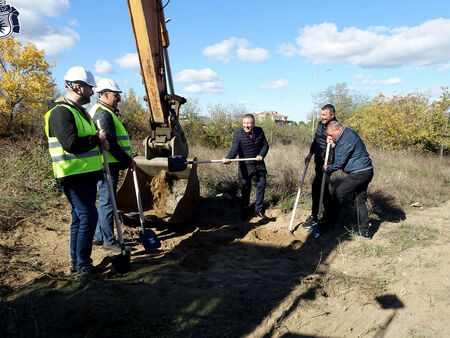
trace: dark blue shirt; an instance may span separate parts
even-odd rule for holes
[[[372,166],[372,162],[362,140],[357,133],[345,126],[340,136],[334,141],[336,145],[334,149],[334,160],[332,164],[327,167],[327,173],[331,173],[340,169],[342,169],[346,174],[354,171],[373,167]]]

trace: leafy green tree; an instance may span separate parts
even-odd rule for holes
[[[445,149],[447,152],[450,148],[449,123],[450,117],[450,98],[449,87],[442,87],[442,93],[439,99],[433,102],[433,111],[436,116],[434,120],[436,124],[437,136],[436,134],[437,141],[439,145],[439,152],[441,157],[443,156]]]
[[[0,136],[9,136],[19,133],[23,133],[33,131],[35,126],[42,124],[42,113],[47,110],[47,104],[53,97],[55,85],[52,77],[51,68],[53,65],[49,64],[44,58],[44,50],[38,50],[33,44],[28,43],[24,46],[12,36],[6,39],[0,40]]]
[[[352,93],[348,87],[346,83],[339,83],[334,86],[330,86],[323,92],[319,93],[317,101],[320,107],[326,104],[330,103],[335,107],[336,111],[336,116],[338,120],[342,123],[346,124],[349,119],[356,113],[358,107],[364,104],[368,100],[367,96],[356,92]]]
[[[118,106],[120,113],[123,117],[123,121],[127,124],[128,131],[131,136],[141,137],[149,134],[150,130],[149,119],[149,114],[148,109],[144,108],[136,94],[132,88],[130,88],[127,94],[123,94],[121,101]]]
[[[227,148],[231,146],[234,133],[241,125],[241,115],[240,117],[234,107],[226,107],[219,104],[217,105],[211,105],[207,108],[210,113],[210,119],[207,123],[205,128],[200,138],[201,144],[214,148],[222,147]]]

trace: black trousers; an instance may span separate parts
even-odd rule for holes
[[[240,174],[239,176],[242,186],[242,205],[245,209],[249,206],[250,202],[250,194],[253,180],[256,181],[257,186],[256,187],[255,209],[255,213],[263,212],[264,197],[265,193],[266,181],[266,175],[264,174],[256,173],[249,176],[244,177]]]
[[[368,231],[368,213],[366,205],[367,197],[367,188],[373,177],[373,169],[370,169],[362,171],[354,172],[350,173],[336,189],[333,194],[333,201],[330,218],[330,223],[335,224],[341,210],[344,205],[345,197],[349,194],[354,194],[355,198],[355,201],[359,218],[360,230],[363,231]]]
[[[312,187],[312,214],[314,217],[318,216],[320,197],[320,193],[322,181],[323,174],[322,169],[322,165],[316,164],[315,169],[315,176],[313,180]],[[329,183],[325,183],[324,190],[323,202],[324,210],[327,214],[331,211],[332,201],[332,197],[329,188]]]

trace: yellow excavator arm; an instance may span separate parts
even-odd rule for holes
[[[182,97],[175,95],[173,87],[168,51],[169,41],[163,9],[161,0],[127,0],[141,68],[141,73],[146,92],[146,100],[149,105],[149,120],[151,131],[144,141],[145,157],[137,156],[133,158],[136,164],[137,184],[138,184],[145,216],[171,223],[183,223],[193,216],[194,208],[199,199],[199,184],[195,164],[187,166],[185,171],[173,173],[168,173],[168,157],[175,155],[188,156],[188,145],[183,131],[179,123],[179,107],[187,101]],[[117,205],[123,216],[135,215],[138,208],[135,197],[135,190],[132,172],[127,171],[124,179],[117,192]],[[170,92],[166,91],[169,83]]]
[[[169,58],[168,53],[169,39],[161,0],[127,0],[141,68],[141,73],[146,92],[146,98],[150,108],[149,117],[151,133],[144,141],[147,159],[159,156],[181,155],[188,156],[188,147],[184,133],[179,123],[179,107],[187,101],[182,97],[175,95],[173,85]],[[166,89],[168,81],[170,92]]]

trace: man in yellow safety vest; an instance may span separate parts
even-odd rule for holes
[[[98,100],[90,110],[90,114],[96,125],[101,127],[105,132],[110,146],[107,156],[114,193],[116,191],[118,182],[119,171],[128,168],[134,168],[134,162],[131,156],[130,140],[126,129],[119,118],[118,105],[121,99],[121,90],[115,81],[108,79],[99,80],[95,89],[99,96]],[[117,252],[121,252],[121,248],[114,235],[114,215],[112,202],[105,172],[104,175],[98,182],[99,199],[97,208],[99,216],[93,242],[94,245],[102,245],[103,249]]]
[[[95,205],[96,197],[96,183],[102,176],[102,166],[101,149],[107,150],[109,146],[104,130],[97,131],[91,117],[82,106],[90,102],[95,84],[95,80],[91,72],[80,66],[76,66],[69,69],[64,77],[67,92],[65,98],[61,98],[54,102],[45,116],[45,130],[48,140],[54,175],[59,186],[71,205],[70,252],[71,259],[70,272],[82,275],[100,272],[92,264],[91,254],[92,250],[92,242],[98,217],[97,209]]]

